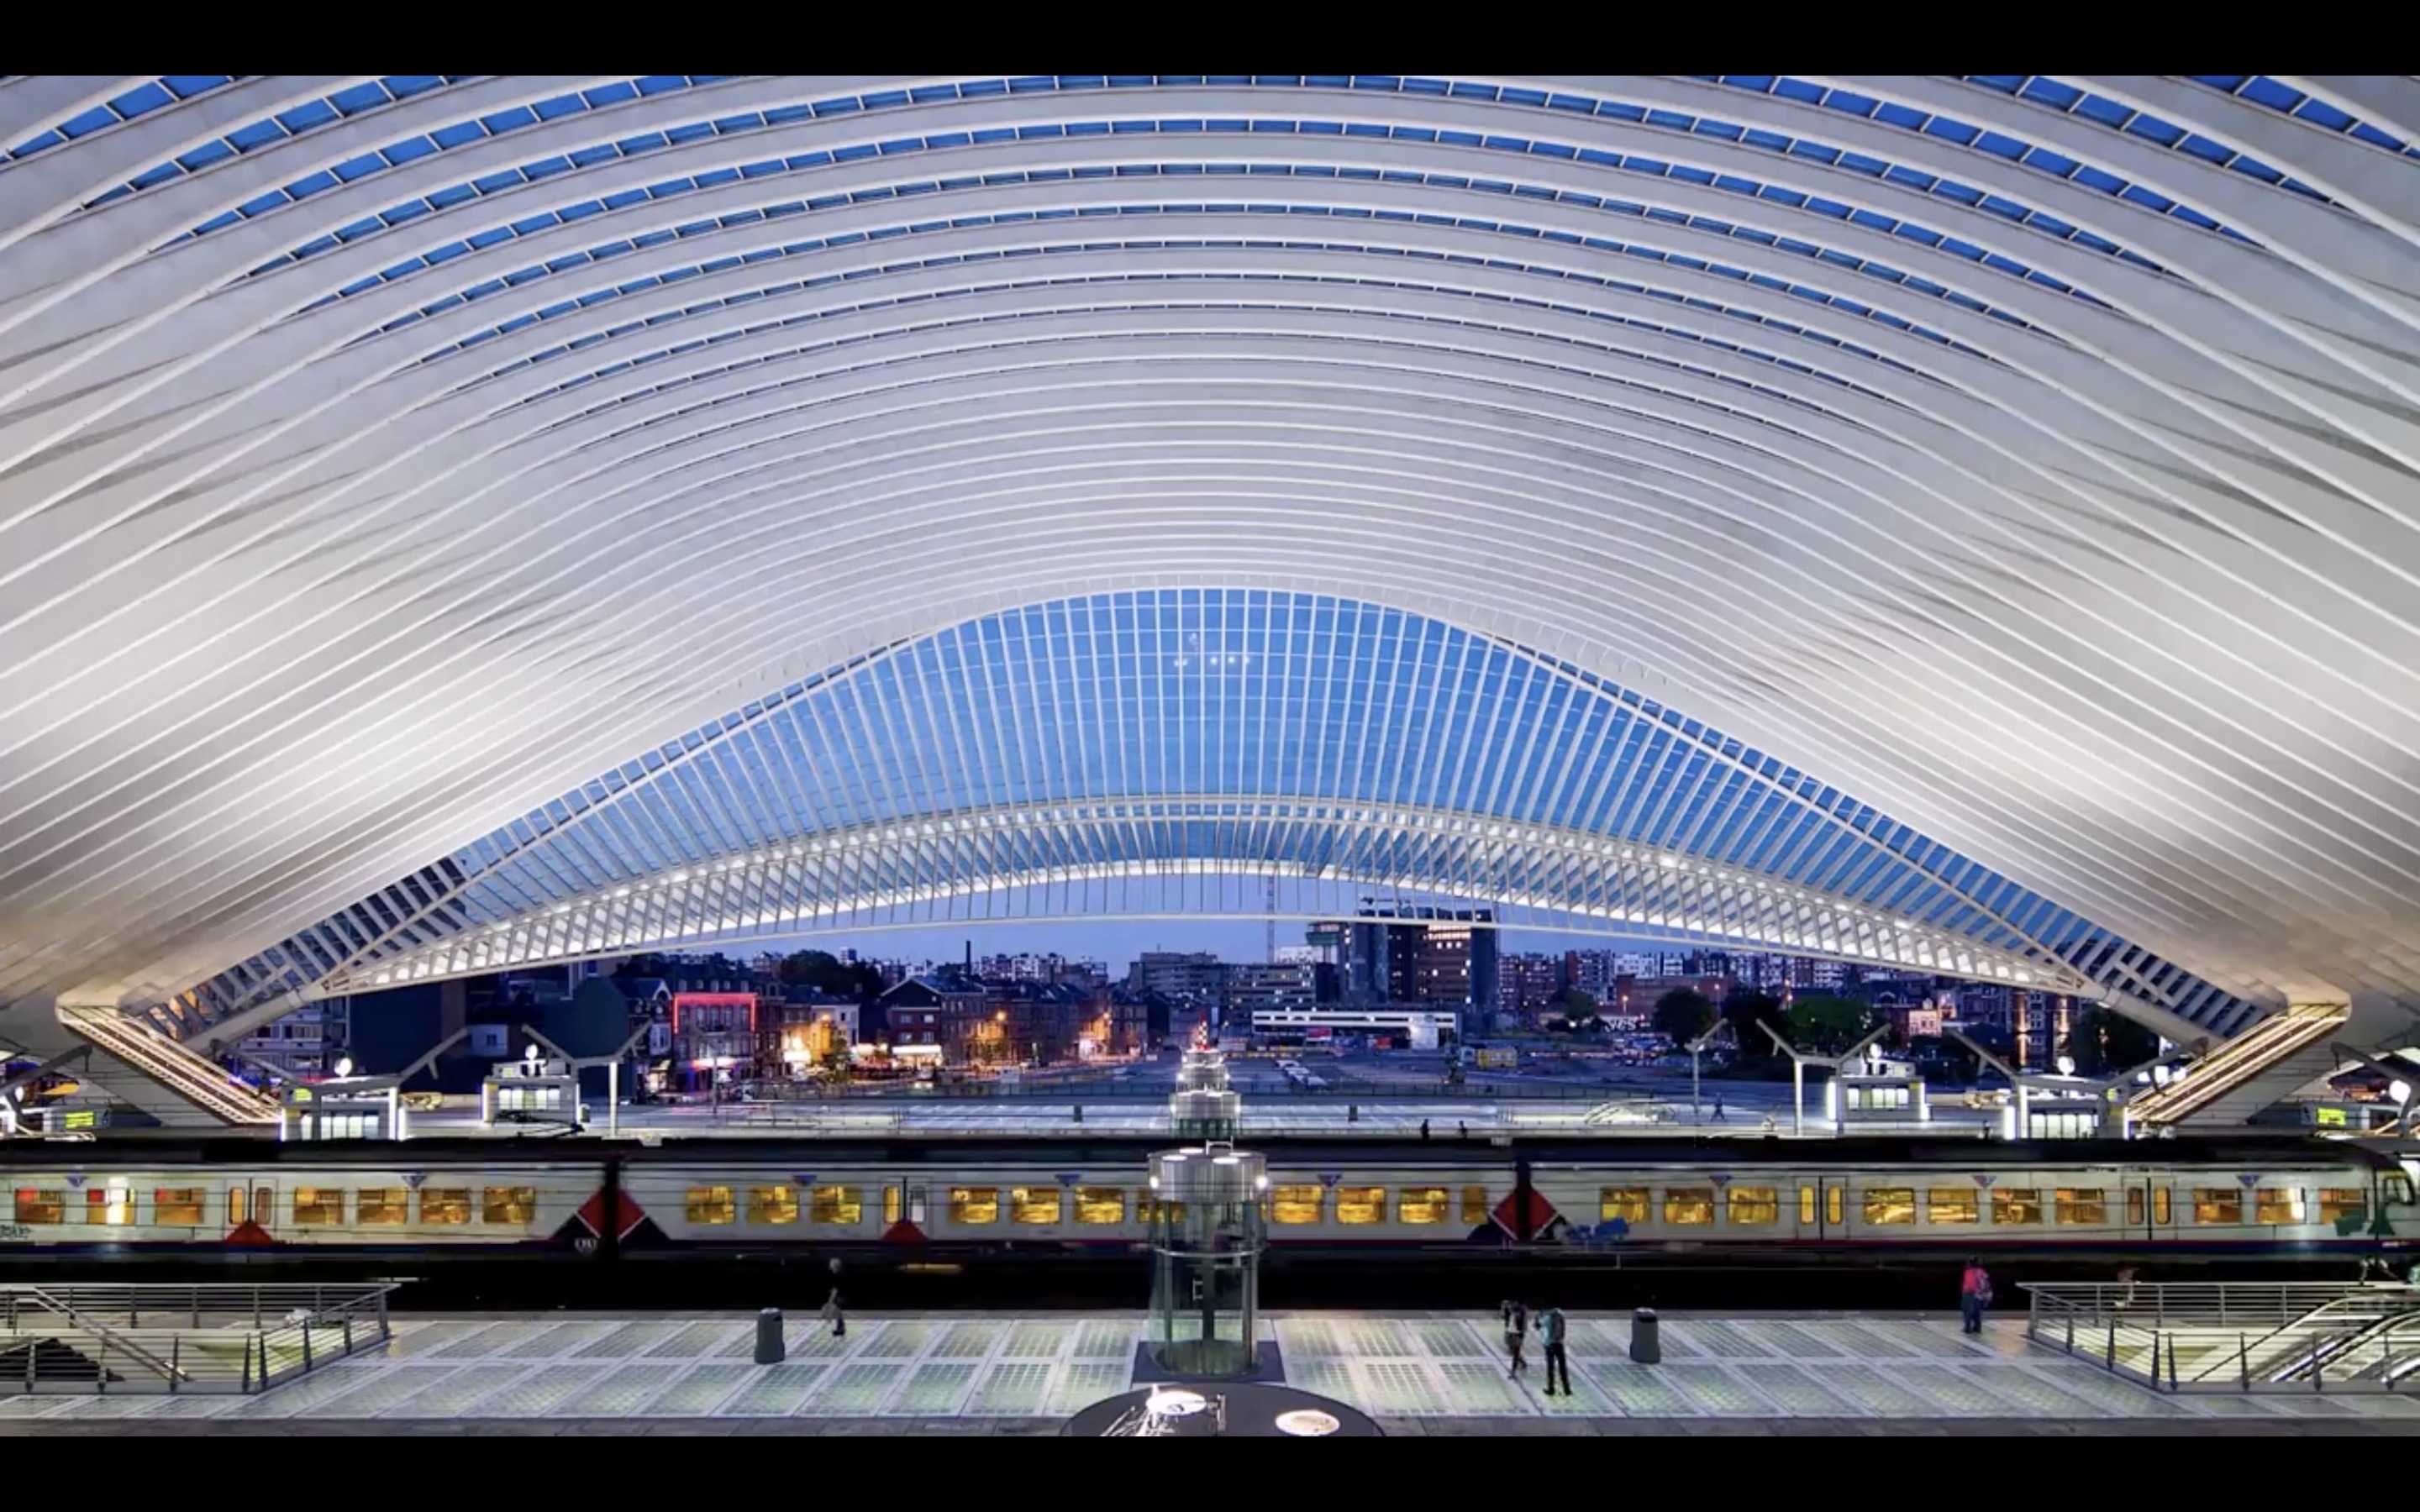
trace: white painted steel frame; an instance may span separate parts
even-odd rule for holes
[[[156,1001],[323,917],[656,740],[872,647],[1064,593],[1193,584],[1350,591],[1598,670],[1866,795],[1957,849],[2242,995],[2420,1000],[2420,172],[2409,159],[2176,79],[2076,81],[2253,153],[2326,197],[2314,199],[2076,116],[1954,79],[1816,79],[2036,143],[2197,210],[2231,237],[1922,132],[1709,82],[1667,78],[1528,81],[1538,87],[1749,126],[1991,190],[2037,224],[1841,163],[1561,107],[1279,85],[1169,85],[903,104],[696,140],[502,188],[297,262],[271,259],[414,195],[644,131],[925,80],[730,80],[633,100],[427,156],[196,238],[172,239],[266,190],[400,137],[603,81],[487,78],[442,87],[85,209],[113,185],[232,127],[361,80],[245,79],[0,169],[0,997]],[[871,197],[702,230],[401,321],[463,289],[626,237],[845,193]],[[538,211],[774,157],[882,144],[901,149],[706,186],[546,227]],[[22,77],[0,83],[7,141],[131,84]],[[2409,140],[2420,124],[2411,80],[2288,81]],[[916,143],[1022,125],[1229,120],[1284,128]],[[405,256],[518,219],[529,231],[327,303]],[[1825,196],[1869,222],[1640,169],[1641,160]],[[516,324],[573,297],[813,239],[824,242]],[[1904,220],[2013,260],[2000,269],[1891,233]],[[2131,261],[2040,228],[2046,216],[2133,255]]]

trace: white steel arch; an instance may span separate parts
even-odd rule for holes
[[[874,648],[1066,594],[1200,586],[1345,593],[1407,609],[1613,679],[1891,807],[1895,817],[2244,1000],[2352,996],[2391,1039],[2420,997],[2420,200],[2410,81],[2248,78],[871,79],[189,77],[114,81],[16,76],[0,84],[0,1000],[159,1002],[662,739]]]

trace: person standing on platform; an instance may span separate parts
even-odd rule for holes
[[[1551,1305],[1539,1315],[1538,1327],[1544,1352],[1545,1367],[1544,1395],[1557,1395],[1557,1381],[1560,1381],[1560,1393],[1567,1396],[1572,1396],[1566,1350],[1567,1320],[1559,1305]]]
[[[1505,1302],[1502,1309],[1505,1341],[1510,1362],[1508,1375],[1516,1377],[1526,1370],[1525,1347],[1529,1325],[1528,1314],[1524,1304],[1516,1300]]]
[[[1978,1257],[1970,1257],[1962,1277],[1961,1303],[1962,1332],[1968,1335],[1978,1335],[1981,1331],[1982,1314],[1992,1301],[1992,1281]]]
[[[1431,1124],[1429,1119],[1424,1118],[1420,1122],[1419,1131],[1420,1139],[1424,1142],[1431,1140]]]

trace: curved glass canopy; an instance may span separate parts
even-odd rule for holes
[[[0,1015],[8,1039],[58,1004],[241,1011],[360,975],[527,956],[633,929],[597,900],[645,888],[665,932],[1072,906],[1175,907],[1187,875],[1308,911],[1357,887],[1495,898],[1552,927],[1811,933],[1750,900],[1784,887],[1888,938],[2093,981],[2217,1033],[2284,1003],[2352,1000],[2354,1040],[2402,1041],[2420,995],[2420,99],[2397,76],[0,76]],[[1225,693],[1131,681],[1099,616],[1213,590],[1402,609],[1423,640],[1386,687],[1343,679],[1376,727],[1333,744],[1329,688],[1267,687],[1313,754],[1239,737]],[[1724,872],[1690,896],[1606,867],[1613,844]],[[706,731],[650,773],[582,782],[679,729]],[[1029,668],[1030,685],[959,692],[942,654],[971,669]],[[1889,807],[1893,825],[1800,778],[1753,747]],[[720,905],[662,896],[728,865]],[[1433,664],[1431,635],[1502,675]]]
[[[1419,615],[1334,597],[1242,589],[1091,595],[987,617],[894,646],[763,701],[587,783],[459,852],[442,868],[327,921],[210,986],[221,1011],[269,994],[349,992],[609,953],[783,935],[987,920],[1238,913],[1346,918],[1373,898],[1481,906],[1503,925],[1803,953],[2099,995],[2113,990],[2195,1023],[2225,1025],[2251,1009],[1774,758],[1567,664]]]

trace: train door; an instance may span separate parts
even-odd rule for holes
[[[2127,1241],[2158,1239],[2158,1228],[2168,1217],[2169,1195],[2166,1187],[2157,1184],[2149,1172],[2121,1176],[2122,1196],[2121,1232]]]
[[[273,1184],[266,1182],[256,1183],[240,1178],[229,1182],[226,1193],[226,1227],[230,1234],[250,1223],[265,1232],[273,1230],[275,1223],[275,1190]]]
[[[1800,1239],[1808,1241],[1836,1240],[1846,1237],[1847,1196],[1845,1180],[1839,1177],[1801,1177],[1797,1182],[1797,1234]]]
[[[277,1226],[276,1190],[273,1184],[256,1180],[251,1186],[251,1222],[265,1233],[272,1233]]]
[[[928,1200],[926,1187],[920,1179],[901,1176],[885,1184],[883,1191],[883,1237],[890,1237],[902,1223],[914,1227],[920,1235],[926,1231]]]

